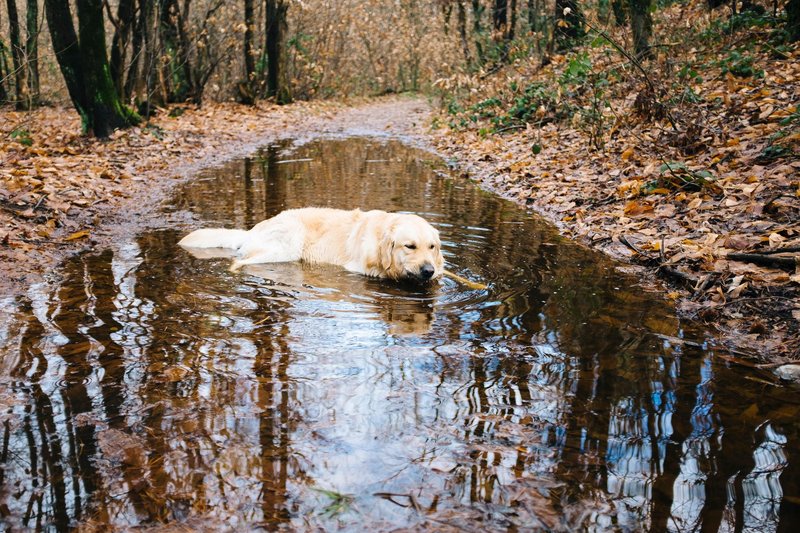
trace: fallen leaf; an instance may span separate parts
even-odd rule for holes
[[[88,230],[82,230],[71,234],[64,239],[66,241],[70,241],[80,239],[86,237],[88,237],[90,233]]]

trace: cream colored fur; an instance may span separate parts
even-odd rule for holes
[[[256,225],[251,230],[209,229],[197,230],[183,238],[178,244],[188,248],[225,248],[237,250],[231,270],[250,264],[301,261],[309,263],[324,263],[342,266],[347,270],[375,277],[395,279],[407,278],[434,279],[442,276],[444,264],[438,231],[418,215],[391,213],[375,210],[365,212],[358,210],[349,211],[327,208],[304,208],[285,211]]]

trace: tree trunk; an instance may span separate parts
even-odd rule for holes
[[[494,39],[498,41],[505,41],[506,39],[508,28],[508,0],[494,0],[492,14],[493,23]]]
[[[86,79],[86,98],[90,106],[90,122],[88,130],[93,132],[97,137],[106,137],[117,128],[123,128],[138,122],[138,117],[123,105],[111,79],[106,51],[106,46],[103,11],[103,0],[77,0],[80,53]]]
[[[625,26],[627,21],[627,12],[625,0],[612,0],[611,4],[614,15],[615,22],[617,26]]]
[[[472,0],[473,26],[473,32],[475,40],[478,61],[480,64],[484,64],[484,52],[481,38],[483,31],[481,21],[484,9],[479,0]]]
[[[139,0],[138,5],[139,12],[136,14],[134,9],[134,19],[132,23],[131,56],[130,64],[126,72],[123,70],[120,74],[124,79],[123,83],[122,98],[124,102],[129,102],[134,95],[137,85],[141,83],[141,79],[139,65],[143,63],[142,58],[145,52],[142,47],[144,40],[144,33],[146,30],[146,8],[144,4],[148,0]]]
[[[507,41],[511,42],[515,38],[515,34],[517,15],[517,0],[511,0],[510,5],[510,13],[507,31],[506,37]]]
[[[192,94],[190,66],[183,56],[181,41],[181,33],[179,29],[179,23],[181,16],[177,0],[164,0],[161,5],[160,18],[160,36],[163,47],[163,53],[167,60],[163,64],[163,78],[166,83],[168,102],[182,102],[187,100]]]
[[[166,103],[168,96],[165,82],[162,76],[163,71],[160,67],[161,50],[159,44],[159,9],[158,2],[147,0],[141,0],[141,12],[140,17],[143,23],[143,34],[145,43],[144,66],[143,64],[144,90],[146,99],[145,114],[149,118],[151,105],[162,105]]]
[[[4,42],[0,38],[0,104],[7,103],[8,99],[8,94],[5,81],[6,81],[8,73],[8,67],[6,58],[7,56],[7,49]]]
[[[796,41],[800,40],[800,0],[789,0],[786,5],[787,20],[786,27],[789,37],[792,41]]]
[[[639,59],[648,58],[652,56],[652,52],[650,48],[649,42],[652,32],[652,17],[650,13],[650,7],[652,0],[629,0],[629,8],[635,55]]]
[[[74,106],[82,118],[84,129],[88,128],[90,122],[89,118],[90,110],[86,95],[85,81],[78,40],[72,22],[72,16],[68,0],[45,0],[45,12],[54,52],[71,99]]]
[[[583,27],[583,16],[578,6],[577,0],[556,0],[555,5],[555,9],[554,42],[556,50],[566,50],[572,47],[578,39],[582,38],[585,34]]]
[[[239,98],[242,103],[249,105],[255,104],[255,95],[254,86],[256,73],[255,60],[255,53],[253,47],[255,17],[253,0],[244,0],[244,20],[245,24],[244,41],[243,45],[245,74],[244,80],[239,85]]]
[[[125,86],[125,67],[127,46],[130,38],[131,30],[135,20],[135,11],[134,0],[120,0],[118,5],[117,16],[118,23],[113,36],[109,67],[111,77],[113,81],[117,92],[124,101],[127,97]]]
[[[291,99],[282,70],[284,39],[287,24],[286,20],[287,6],[283,0],[266,0],[265,21],[267,72],[267,96],[274,97],[279,104],[288,103]]]
[[[38,61],[38,38],[39,32],[38,21],[39,15],[38,4],[38,0],[27,0],[26,25],[27,34],[25,48],[27,58],[29,95],[31,104],[34,105],[38,104],[40,91]]]
[[[30,99],[28,90],[26,56],[21,40],[19,20],[15,0],[8,0],[6,2],[9,20],[9,30],[10,44],[12,55],[12,61],[15,74],[15,105],[18,110],[23,110],[30,109]]]
[[[108,136],[115,128],[126,127],[139,121],[138,116],[126,108],[121,102],[115,90],[109,72],[106,50],[102,0],[77,0],[79,35],[76,35],[68,0],[45,0],[46,15],[56,57],[73,103],[82,118],[84,130],[99,137]]]
[[[457,17],[459,34],[466,65],[469,66],[472,62],[466,26],[467,24],[466,10],[464,4],[464,0],[458,0],[457,5]]]

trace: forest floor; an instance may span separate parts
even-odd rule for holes
[[[740,352],[771,364],[800,360],[800,45],[783,43],[768,15],[745,13],[731,20],[723,9],[710,14],[700,5],[676,5],[658,12],[655,33],[684,44],[675,52],[666,43],[656,57],[638,66],[618,48],[625,48],[625,34],[601,37],[565,55],[551,55],[545,63],[526,54],[492,74],[441,80],[442,108],[434,122],[433,144],[441,154],[452,159],[466,175],[477,177],[485,187],[526,205],[558,225],[563,234],[624,261],[646,267],[647,277],[662,279],[666,296],[675,301],[681,314],[709,326],[734,354]]]
[[[684,64],[664,64],[663,57],[652,61],[650,81],[637,75],[626,58],[605,47],[586,47],[566,56],[551,56],[548,65],[521,59],[486,78],[456,81],[462,87],[441,87],[450,98],[437,113],[420,99],[392,97],[361,101],[296,103],[290,106],[210,104],[200,109],[173,106],[142,126],[118,132],[104,142],[80,135],[78,116],[69,109],[41,108],[27,114],[0,109],[0,291],[10,295],[47,276],[66,255],[112,240],[121,227],[131,231],[153,219],[174,185],[202,168],[249,153],[278,138],[301,138],[327,134],[394,135],[432,148],[452,162],[454,168],[483,186],[531,208],[559,226],[563,234],[638,267],[643,282],[675,302],[682,316],[704,323],[734,355],[749,355],[754,363],[777,364],[800,360],[800,159],[800,50],[797,46],[775,49],[755,26],[746,42],[766,42],[729,60],[710,59],[733,50],[730,39],[744,42],[740,35],[725,36],[687,53]],[[665,11],[659,23],[676,25],[687,16],[678,8]],[[714,28],[714,20],[706,20],[706,31]],[[669,84],[669,73],[680,82]]]

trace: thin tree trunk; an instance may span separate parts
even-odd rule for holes
[[[475,40],[478,62],[483,65],[485,59],[482,41],[482,36],[483,30],[481,21],[484,9],[479,0],[472,0],[473,24],[473,32]]]
[[[615,22],[617,26],[625,26],[627,19],[627,9],[625,0],[611,0],[611,5],[614,15]]]
[[[636,55],[639,59],[651,57],[653,52],[650,48],[649,42],[652,32],[652,17],[650,13],[650,7],[652,0],[629,0],[629,7],[631,26],[633,37],[634,50]]]
[[[527,0],[527,18],[529,31],[534,34],[537,30],[538,6],[536,0]]]
[[[283,78],[282,67],[283,57],[283,41],[286,29],[286,18],[287,6],[283,0],[266,0],[265,22],[267,68],[267,95],[275,98],[278,103],[286,103],[290,102],[290,96]]]
[[[130,38],[131,30],[135,20],[135,9],[134,0],[119,0],[117,15],[118,24],[113,35],[109,66],[111,77],[115,85],[117,92],[121,98],[126,99],[125,82],[124,76],[126,59],[127,46]]]
[[[39,15],[38,0],[27,0],[26,25],[26,32],[27,30],[25,49],[27,58],[29,95],[31,104],[34,105],[38,104],[40,90],[38,60],[38,38],[39,32],[38,21]]]
[[[800,40],[800,0],[789,0],[786,5],[787,20],[786,27],[788,33],[791,40],[794,41]]]
[[[493,27],[495,39],[504,41],[507,34],[508,16],[508,0],[494,0],[492,15],[493,21]]]
[[[239,85],[239,98],[241,102],[250,105],[255,104],[255,95],[254,86],[256,73],[255,70],[255,55],[253,47],[255,17],[253,0],[244,0],[244,17],[245,27],[243,48],[244,56],[245,78]]]
[[[517,16],[517,0],[511,0],[510,5],[510,13],[508,27],[506,35],[506,40],[510,42],[515,38],[515,32]]]
[[[123,83],[123,90],[122,97],[124,102],[129,102],[134,95],[137,86],[141,81],[139,66],[143,63],[144,50],[142,46],[146,24],[145,18],[146,10],[144,3],[148,0],[139,0],[138,5],[138,14],[134,9],[134,19],[132,24],[131,55],[130,63],[126,71],[124,68],[120,75],[124,78]]]
[[[190,49],[189,36],[186,25],[190,15],[191,0],[184,0],[183,5],[183,9],[179,12],[177,17],[178,39],[178,56],[183,73],[187,86],[188,95],[195,103],[199,104],[202,98],[202,88],[199,81],[201,74],[195,73],[192,67],[192,59]]]
[[[141,0],[143,26],[144,30],[145,50],[143,70],[146,98],[145,115],[149,118],[151,105],[162,105],[167,102],[168,92],[166,88],[159,62],[161,54],[159,24],[159,8],[158,3],[150,0]]]
[[[168,102],[176,102],[185,101],[189,95],[188,81],[183,67],[180,60],[179,41],[179,33],[177,21],[179,17],[179,8],[177,0],[165,0],[161,3],[159,33],[163,47],[163,54],[166,59],[162,66],[162,76],[166,83]]]
[[[466,26],[467,24],[466,10],[464,4],[464,0],[458,0],[457,5],[457,18],[459,34],[462,46],[462,48],[466,65],[469,66],[472,62]]]
[[[8,100],[8,94],[5,81],[7,79],[8,71],[8,67],[6,58],[7,56],[7,49],[4,42],[0,38],[0,103],[6,103]]]
[[[21,39],[19,20],[15,0],[8,0],[6,2],[9,20],[9,33],[13,67],[15,76],[15,100],[16,108],[21,110],[30,109],[30,99],[28,90],[26,58],[24,48]]]

